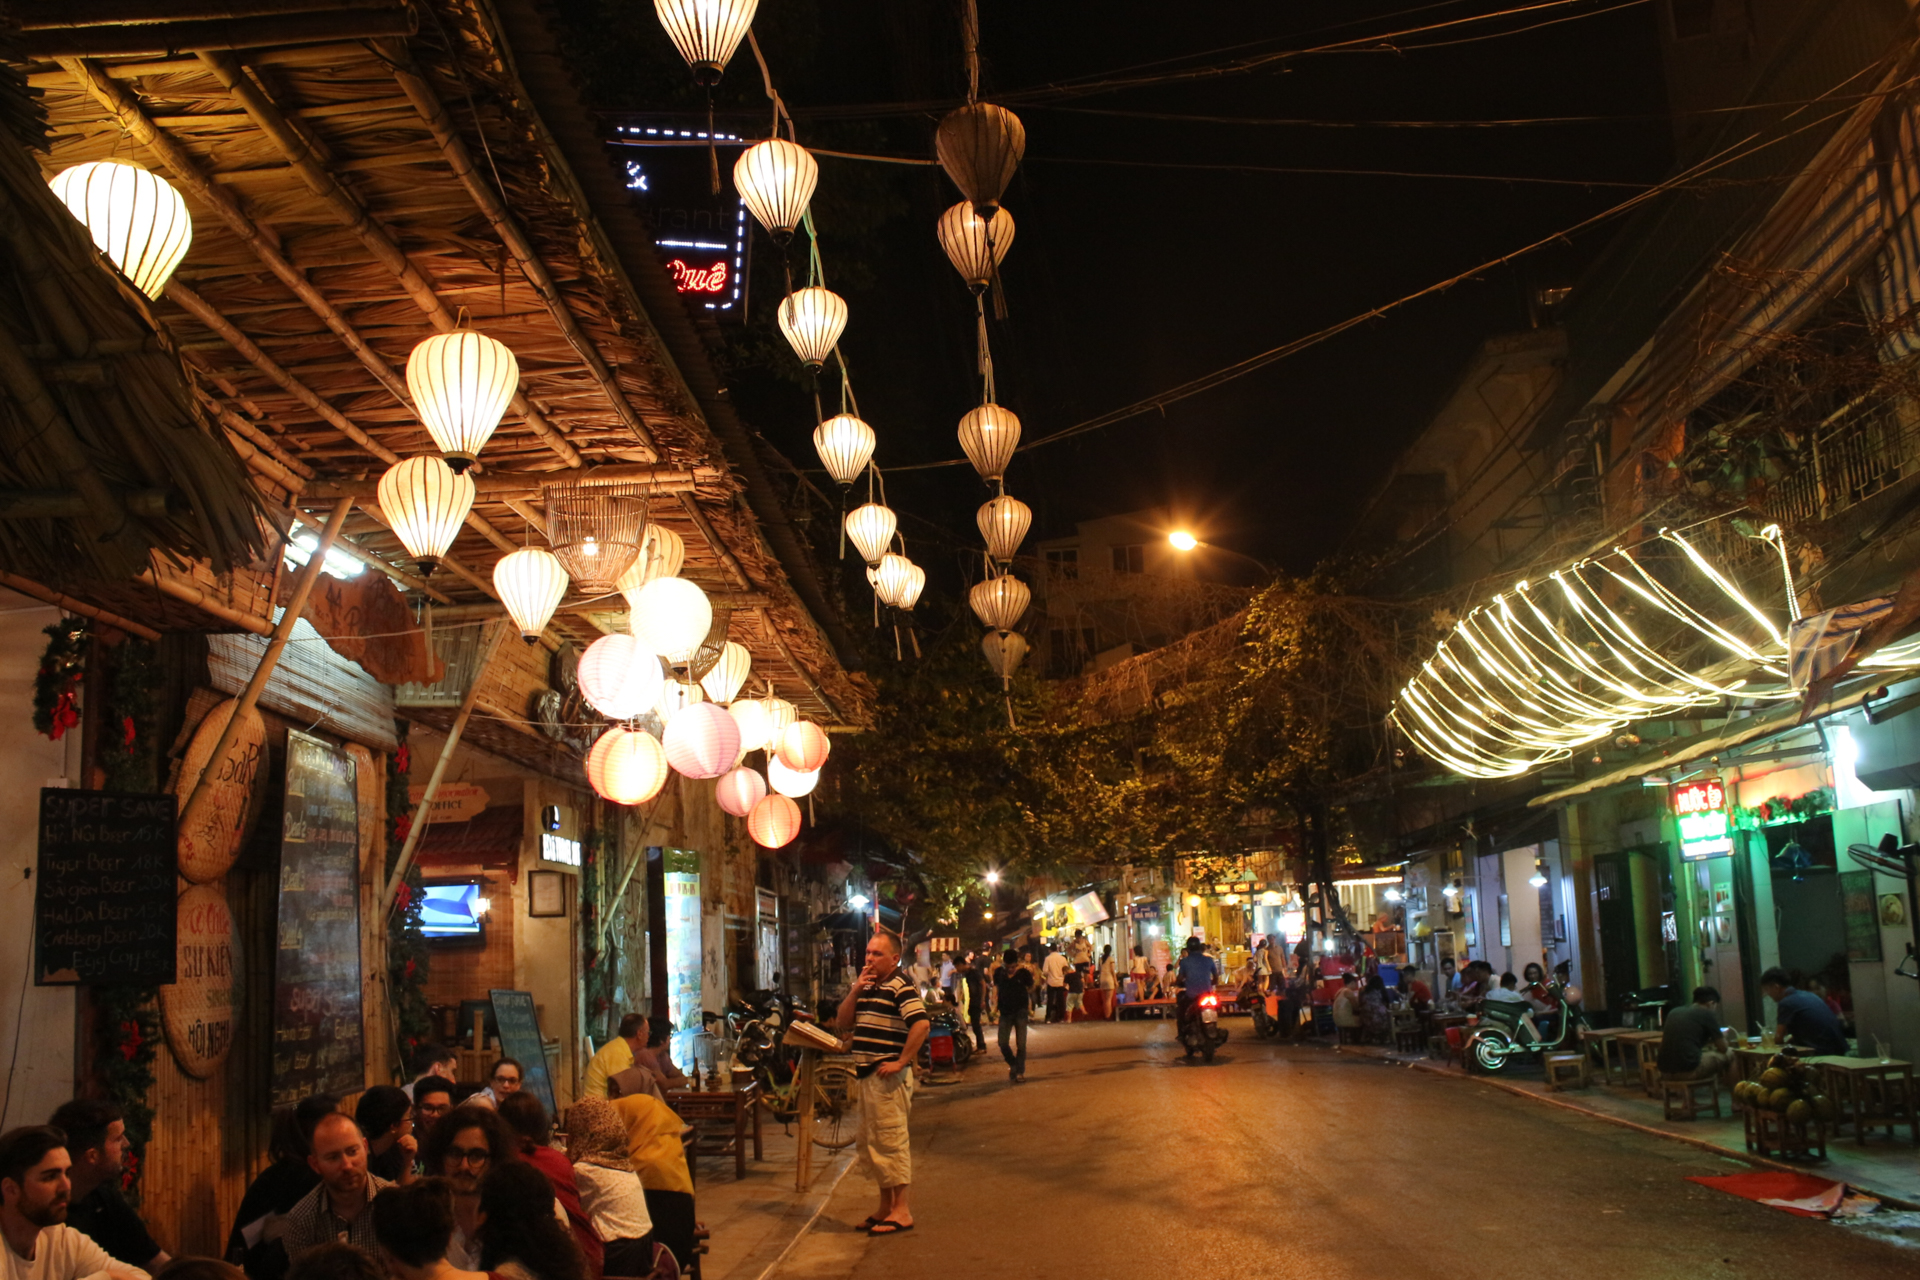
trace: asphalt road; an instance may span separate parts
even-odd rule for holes
[[[1233,1037],[1212,1064],[1185,1064],[1164,1022],[1033,1027],[1026,1084],[1010,1085],[991,1045],[956,1085],[923,1084],[914,1099],[914,1232],[872,1240],[853,1229],[877,1205],[873,1186],[857,1169],[847,1175],[817,1222],[774,1271],[783,1280],[859,1277],[1311,1277],[1315,1280],[1554,1276],[1712,1280],[1914,1277],[1920,1253],[1817,1220],[1803,1219],[1685,1181],[1686,1177],[1746,1171],[1746,1164],[1473,1083],[1315,1046],[1283,1047],[1253,1040],[1246,1020],[1232,1019]]]

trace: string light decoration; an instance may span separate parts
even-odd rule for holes
[[[1633,721],[1735,697],[1771,702],[1800,696],[1787,685],[1787,642],[1774,621],[1678,533],[1663,530],[1659,539],[1683,552],[1677,591],[1662,581],[1626,548],[1554,571],[1544,583],[1520,582],[1461,619],[1400,693],[1388,719],[1427,756],[1461,775],[1482,778],[1516,777],[1618,732]],[[1718,655],[1714,663],[1694,665],[1670,654],[1682,644],[1703,645]],[[1649,626],[1662,626],[1669,634],[1649,639]],[[1629,607],[1632,618],[1612,606],[1609,598]]]
[[[874,454],[876,439],[872,427],[852,414],[842,413],[822,421],[813,434],[814,447],[828,473],[843,489],[851,485],[868,466]]]
[[[1021,437],[1021,425],[1017,415],[996,403],[988,402],[970,411],[960,421],[957,434],[962,449],[983,480],[993,482],[1002,480]]]
[[[431,574],[450,548],[475,500],[476,487],[472,478],[455,472],[439,457],[423,456],[402,460],[386,470],[376,487],[376,499],[386,521],[425,574]]]
[[[990,220],[982,217],[964,200],[948,208],[936,222],[936,237],[949,260],[973,293],[978,294],[987,288],[1014,240],[1015,228],[1013,216],[1004,209],[996,209]]]
[[[1004,565],[1012,561],[1031,526],[1032,511],[1024,502],[1003,493],[979,507],[976,519],[990,558]]]
[[[779,245],[785,246],[804,219],[818,180],[818,164],[804,148],[783,139],[771,138],[748,147],[737,160],[733,172],[736,187],[747,208]]]
[[[404,374],[416,413],[453,470],[460,474],[470,467],[501,421],[518,383],[518,363],[512,351],[501,342],[466,327],[428,337],[412,348]]]
[[[168,182],[140,166],[116,160],[88,162],[64,170],[49,181],[54,195],[88,231],[97,249],[146,297],[156,300],[192,244],[192,222],[184,200]]]
[[[811,371],[817,371],[833,352],[846,326],[848,314],[846,303],[839,295],[821,286],[810,286],[793,291],[781,303],[777,312],[778,326],[804,365]]]
[[[656,16],[678,51],[692,69],[695,83],[704,87],[719,83],[728,62],[749,30],[754,18],[758,0],[655,0]]]
[[[519,628],[525,642],[531,644],[537,641],[565,594],[569,581],[565,568],[553,554],[541,548],[524,548],[508,554],[496,563],[492,576],[496,593]]]

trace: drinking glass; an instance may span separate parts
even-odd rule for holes
[[[1891,1061],[1890,1046],[1876,1034],[1874,1040],[1880,1064],[1885,1064]]]

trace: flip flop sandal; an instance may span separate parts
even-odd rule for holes
[[[876,1216],[868,1216],[855,1229],[862,1231],[871,1231],[872,1228],[885,1220]]]
[[[913,1224],[902,1224],[892,1220],[883,1220],[874,1225],[867,1233],[872,1236],[877,1236],[897,1234],[913,1230]]]

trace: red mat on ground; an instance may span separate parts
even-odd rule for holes
[[[1687,1180],[1801,1216],[1825,1218],[1837,1209],[1845,1193],[1845,1184],[1813,1175],[1793,1172],[1755,1172],[1735,1175],[1691,1177]]]

